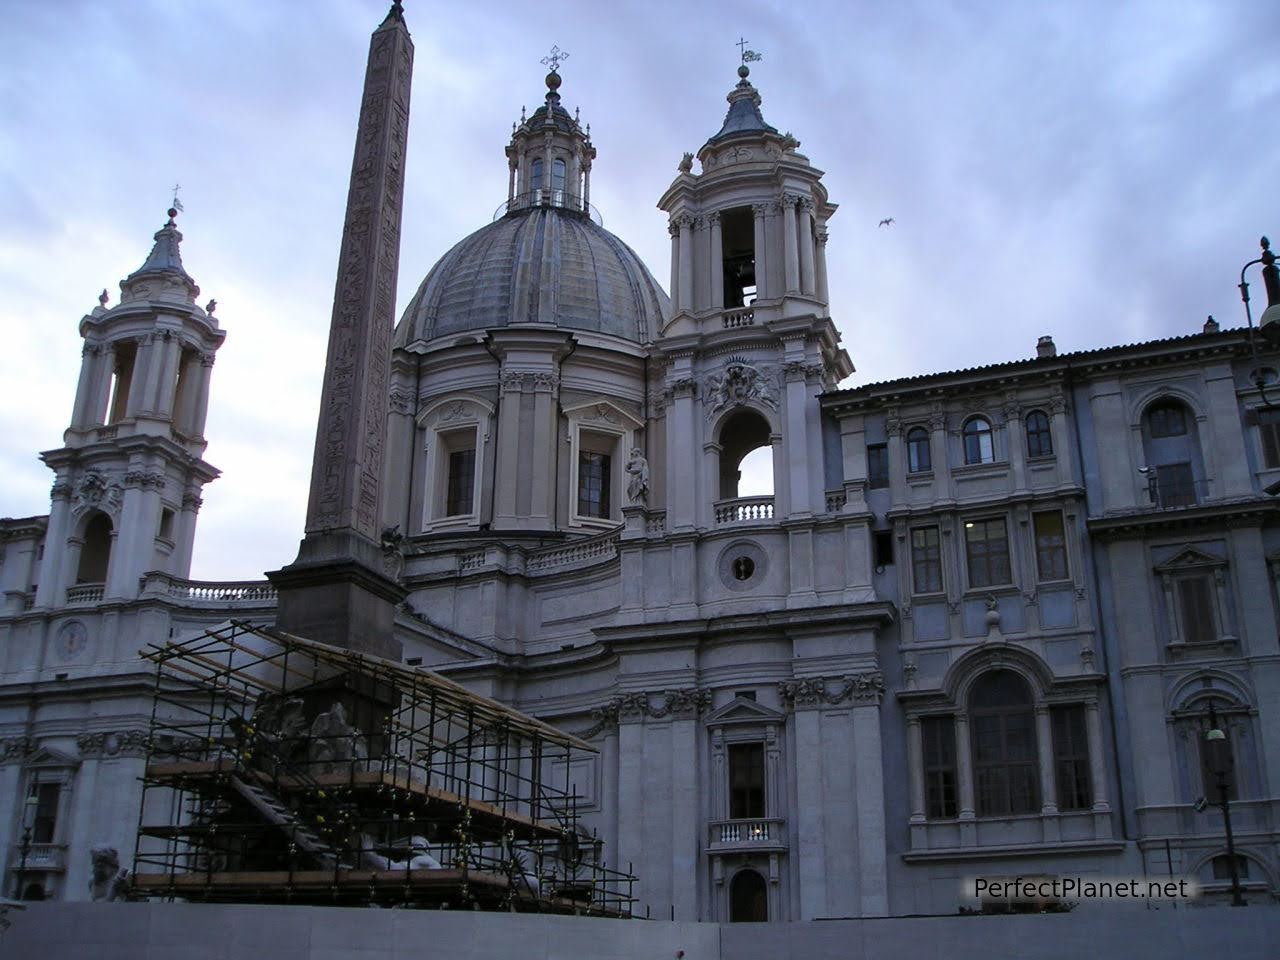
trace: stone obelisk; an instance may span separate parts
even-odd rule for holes
[[[387,421],[390,355],[397,277],[413,49],[399,0],[395,0],[388,15],[371,38],[342,238],[312,470],[305,533],[296,561],[268,575],[279,591],[277,626],[285,631],[351,649],[400,659],[400,645],[393,635],[394,609],[406,594],[384,570],[380,492]]]

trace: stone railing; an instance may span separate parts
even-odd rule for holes
[[[246,606],[261,606],[275,603],[277,596],[275,587],[267,581],[197,581],[178,578],[157,571],[143,575],[141,593],[145,596],[163,596],[189,603]]]
[[[565,545],[548,548],[528,554],[526,565],[526,572],[539,572],[588,560],[611,558],[616,556],[619,537],[619,531],[611,530],[597,536]]]
[[[101,583],[85,583],[69,587],[66,592],[66,604],[71,605],[78,605],[98,603],[103,599],[105,584]]]
[[[715,524],[720,525],[771,521],[774,516],[774,498],[770,496],[757,496],[753,497],[742,497],[719,501],[714,504]]]
[[[752,307],[744,307],[725,310],[722,316],[723,328],[729,329],[754,325],[754,311]]]
[[[65,869],[65,861],[66,845],[54,843],[31,843],[27,849],[24,858],[21,844],[14,844],[14,853],[13,864],[15,869],[22,869],[25,862],[25,869],[29,871],[60,871]]]
[[[779,818],[757,818],[714,821],[709,823],[709,843],[714,847],[730,847],[745,849],[762,845],[775,846],[786,843],[785,821]]]

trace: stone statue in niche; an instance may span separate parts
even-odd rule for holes
[[[91,849],[92,871],[89,887],[93,902],[107,902],[128,900],[129,891],[129,871],[120,867],[118,851],[114,847],[104,846],[96,846]]]
[[[333,772],[341,766],[367,759],[368,753],[364,738],[347,720],[343,705],[336,701],[330,709],[317,715],[310,728],[309,759],[312,774]]]
[[[740,358],[731,358],[727,364],[723,375],[714,374],[707,380],[707,397],[713,414],[730,407],[749,404],[754,401],[762,402],[770,406],[776,406],[776,398],[765,377],[753,366]]]
[[[632,449],[625,468],[629,477],[627,490],[628,498],[631,503],[647,503],[650,475],[648,463],[639,447]]]

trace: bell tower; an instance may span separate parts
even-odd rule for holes
[[[672,315],[657,343],[665,367],[665,409],[667,520],[670,530],[716,527],[737,522],[804,518],[825,512],[821,421],[816,397],[854,371],[829,313],[825,251],[827,223],[836,210],[821,182],[822,174],[799,150],[799,141],[766,122],[746,61],[759,58],[747,51],[721,128],[696,152],[701,171],[694,173],[694,154],[686,153],[658,206],[670,216]],[[766,492],[741,490],[743,459],[759,449],[772,456],[772,468],[763,465]],[[700,463],[692,478],[686,475],[690,463]]]
[[[135,598],[142,574],[157,570],[183,579],[189,575],[202,486],[219,475],[203,458],[212,363],[225,335],[214,316],[216,301],[198,307],[199,288],[182,265],[176,208],[171,208],[144,264],[120,283],[120,302],[111,308],[106,290],[79,326],[84,345],[75,402],[63,446],[40,455],[56,475],[36,599],[36,607]]]

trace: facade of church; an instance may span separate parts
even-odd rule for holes
[[[766,123],[744,65],[721,129],[685,161],[657,205],[671,217],[670,295],[589,205],[595,146],[562,104],[554,70],[542,106],[518,124],[506,149],[510,181],[506,212],[450,249],[425,279],[394,330],[383,492],[388,568],[408,594],[395,619],[405,657],[588,740],[600,751],[568,770],[583,818],[605,842],[605,859],[639,875],[640,914],[688,920],[802,919],[956,913],[965,876],[1191,874],[1219,895],[1229,881],[1222,817],[1202,750],[1211,715],[1232,742],[1231,815],[1246,895],[1270,901],[1280,890],[1280,518],[1265,488],[1280,478],[1280,407],[1247,333],[1213,328],[1166,340],[1058,356],[1047,337],[1026,360],[839,390],[854,369],[830,315],[824,250],[835,206],[797,141]],[[201,490],[218,472],[202,458],[213,359],[225,333],[182,265],[172,211],[144,265],[80,322],[85,357],[63,446],[41,455],[55,475],[49,516],[0,520],[0,829],[6,894],[87,899],[91,847],[133,851],[153,675],[136,651],[236,618],[271,623],[276,595],[268,582],[202,583],[188,579]],[[742,460],[763,448],[773,459],[773,494],[742,495]]]

